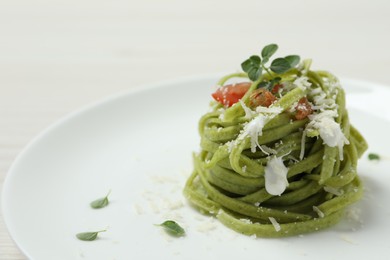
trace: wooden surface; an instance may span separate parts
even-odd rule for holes
[[[162,80],[191,75],[234,71],[238,70],[242,61],[268,43],[274,42],[280,45],[280,55],[296,53],[314,59],[313,68],[330,70],[337,75],[383,83],[390,86],[389,70],[390,66],[390,2],[386,0],[361,1],[357,0],[340,1],[280,0],[271,1],[247,0],[236,1],[174,0],[149,0],[145,1],[125,0],[111,1],[93,0],[61,0],[53,1],[1,0],[0,5],[0,193],[9,168],[14,159],[33,137],[63,116],[85,105],[115,93]],[[0,212],[0,259],[25,259],[9,236]]]

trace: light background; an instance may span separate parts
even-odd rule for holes
[[[298,54],[314,59],[313,68],[329,70],[339,76],[373,81],[390,85],[389,69],[390,65],[390,0],[358,0],[276,0],[270,1],[248,0],[233,1],[221,0],[125,0],[59,0],[55,1],[41,0],[0,0],[0,193],[7,172],[15,157],[32,138],[45,128],[63,116],[85,105],[110,95],[146,84],[184,76],[236,71],[243,60],[269,43],[278,43],[280,47],[278,54]],[[0,259],[24,259],[9,236],[0,213]]]

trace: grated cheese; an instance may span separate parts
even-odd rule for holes
[[[252,221],[250,219],[242,218],[241,217],[240,221],[245,223],[248,224],[252,224]]]
[[[354,222],[362,224],[364,223],[363,219],[361,218],[362,210],[360,208],[354,207],[348,207],[346,211],[346,217],[350,222]]]
[[[139,204],[135,203],[134,205],[133,203],[133,207],[137,215],[141,215],[144,214],[144,210],[143,209]]]
[[[275,115],[279,114],[284,110],[280,107],[276,106],[272,106],[268,107],[259,106],[256,108],[256,112],[258,113],[275,114]]]
[[[167,199],[165,201],[167,209],[172,210],[176,210],[181,208],[185,206],[184,205],[182,201],[178,201],[172,202]]]
[[[155,214],[160,214],[160,210],[157,205],[156,205],[154,201],[149,201],[149,205],[151,209],[152,209]]]
[[[259,143],[258,142],[258,137],[262,135],[262,130],[265,125],[269,120],[266,115],[260,114],[253,119],[245,125],[243,131],[240,135],[237,140],[242,140],[246,137],[249,136],[251,140],[251,151],[254,153],[256,151],[256,147],[260,147]]]
[[[302,77],[300,77],[294,80],[293,84],[297,86],[297,87],[302,89],[304,91],[311,86],[311,84],[308,80],[308,77],[304,76]]]
[[[209,231],[213,230],[217,228],[217,226],[213,220],[212,219],[209,221],[202,221],[204,222],[200,224],[197,228],[198,231],[204,233],[208,232]]]
[[[235,145],[235,141],[229,141],[224,144],[228,147],[227,148],[229,153],[231,153],[231,152]]]
[[[178,180],[174,178],[166,176],[162,176],[154,175],[156,176],[152,176],[151,179],[155,182],[160,184],[171,183],[178,183]]]
[[[243,140],[247,137],[249,136],[251,141],[251,151],[254,152],[256,151],[256,147],[259,147],[261,149],[259,144],[258,141],[258,137],[262,135],[262,131],[265,125],[273,118],[278,114],[282,112],[284,110],[280,107],[274,107],[270,106],[272,107],[257,107],[256,112],[260,113],[250,121],[244,125],[244,128],[236,140],[237,141],[239,142]]]
[[[359,244],[354,241],[348,236],[344,234],[342,235],[340,235],[340,239],[341,239],[346,242],[354,245],[355,245]]]

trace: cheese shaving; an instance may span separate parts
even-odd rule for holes
[[[262,152],[267,155],[272,154],[276,154],[277,152],[276,150],[269,147],[265,145],[260,145],[259,147]]]
[[[325,186],[324,189],[327,192],[333,194],[337,196],[340,196],[344,194],[344,191],[341,189],[334,188],[329,186]]]
[[[339,149],[339,154],[340,160],[343,160],[343,148],[344,144],[349,144],[348,139],[344,135],[339,124],[335,121],[333,117],[335,112],[331,110],[326,110],[318,114],[309,115],[309,119],[311,120],[306,129],[311,128],[318,129],[320,136],[326,145],[333,147],[337,146]]]
[[[267,192],[272,195],[280,195],[284,192],[288,185],[287,175],[288,171],[288,168],[284,165],[282,157],[278,157],[274,156],[268,161],[266,168],[265,166],[265,176],[264,174],[265,182],[265,187]]]
[[[281,226],[280,225],[276,220],[275,218],[271,217],[269,217],[269,219],[271,223],[274,227],[277,233],[278,232],[281,230]]]
[[[338,117],[337,110],[338,107],[335,101],[336,96],[338,91],[339,85],[338,81],[325,82],[329,88],[328,92],[323,91],[321,88],[316,88],[310,91],[309,93],[312,97],[314,105],[311,108],[318,111],[316,113],[308,116],[310,120],[303,133],[301,141],[301,148],[300,159],[302,160],[304,156],[305,142],[305,138],[308,132],[313,130],[317,130],[324,143],[330,147],[338,147],[339,151],[339,156],[340,160],[343,160],[343,149],[344,145],[349,144],[348,140],[341,129],[341,125],[334,120]],[[298,83],[305,85],[304,80],[302,80]]]
[[[314,206],[313,207],[313,211],[317,213],[320,218],[323,218],[325,215],[318,207]]]

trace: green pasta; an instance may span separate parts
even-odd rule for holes
[[[298,65],[299,58],[279,58],[287,61],[287,68],[282,71],[277,65],[283,62],[274,60],[269,69],[265,65],[269,58],[263,48],[259,66],[251,67],[259,59],[252,59],[241,64],[245,72],[225,76],[217,83],[221,86],[213,95],[215,100],[211,102],[212,111],[207,113],[200,119],[199,126],[201,152],[194,154],[194,171],[187,181],[184,190],[185,197],[197,208],[203,212],[214,215],[226,226],[242,234],[264,237],[285,237],[320,230],[336,224],[343,216],[344,209],[361,198],[363,191],[362,184],[357,173],[357,160],[367,150],[367,143],[357,129],[350,124],[345,104],[345,93],[336,77],[328,72],[310,70],[311,61],[305,60]],[[241,83],[229,84],[233,79]],[[260,73],[254,73],[254,68],[258,69]]]

